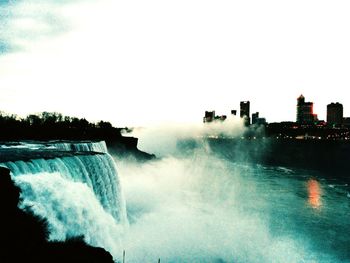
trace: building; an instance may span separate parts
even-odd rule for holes
[[[350,128],[350,117],[347,117],[343,118],[343,126],[346,128]]]
[[[305,102],[305,97],[302,95],[300,95],[297,100],[297,115],[296,120],[297,118],[297,123],[302,124],[308,124],[306,125],[314,124],[317,119],[317,115],[313,113],[313,102]]]
[[[221,115],[219,116],[215,116],[215,120],[224,121],[228,118],[227,117],[226,115]]]
[[[263,118],[259,117],[259,112],[255,112],[257,113],[253,113],[252,116],[252,125],[265,125],[267,124],[266,119],[267,118]]]
[[[228,118],[227,117],[226,115],[217,115],[216,116],[215,111],[205,111],[205,115],[203,119],[203,122],[206,123],[214,122],[219,121],[224,121]]]
[[[257,124],[259,117],[259,112],[255,112],[257,113],[253,113],[252,116],[252,124],[254,124],[252,125]]]
[[[250,102],[248,101],[243,101],[241,102],[240,103],[240,118],[243,118],[244,120],[244,122],[245,126],[249,126],[250,124]]]
[[[215,111],[205,111],[205,115],[203,119],[203,121],[204,123],[209,122],[211,122],[215,120]]]
[[[332,103],[327,105],[327,124],[330,126],[335,127],[339,127],[342,125],[343,121],[343,105],[337,102],[338,103]]]
[[[266,118],[258,118],[256,124],[259,125],[267,125],[267,123]]]

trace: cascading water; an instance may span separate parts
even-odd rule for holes
[[[47,219],[49,224],[50,236],[50,240],[59,240],[63,241],[71,237],[84,236],[84,240],[91,245],[99,247],[103,247],[117,255],[119,251],[114,252],[114,246],[118,245],[119,241],[118,237],[122,236],[125,226],[117,221],[101,204],[100,200],[89,186],[85,183],[73,181],[60,173],[49,173],[27,174],[14,177],[16,184],[21,188],[22,194],[22,200],[20,208],[30,207],[35,214]]]
[[[82,235],[89,244],[105,248],[117,259],[121,259],[122,251],[126,250],[126,261],[135,263],[142,262],[157,262],[159,257],[164,262],[199,262],[204,263],[257,262],[349,262],[348,239],[347,233],[350,226],[347,219],[348,197],[348,184],[333,184],[337,192],[327,186],[326,181],[310,179],[321,175],[282,168],[259,166],[227,160],[212,152],[208,153],[206,145],[198,144],[190,154],[180,154],[184,150],[180,147],[178,157],[168,157],[144,163],[122,162],[118,167],[127,202],[127,211],[130,224],[121,224],[127,221],[125,204],[113,160],[107,153],[85,152],[71,152],[66,156],[66,150],[57,150],[60,146],[50,148],[61,157],[37,160],[6,162],[0,164],[10,168],[16,183],[22,189],[23,207],[31,206],[35,214],[48,218],[52,239],[64,240],[68,237]],[[330,225],[335,232],[328,240]],[[185,145],[184,149],[190,149]]]
[[[117,238],[107,238],[110,233],[114,233],[114,237],[119,235],[128,224],[125,201],[122,192],[118,173],[112,157],[108,154],[105,142],[56,142],[34,143],[23,142],[16,144],[5,147],[12,148],[16,151],[20,148],[28,149],[28,156],[36,156],[35,160],[26,157],[26,161],[9,161],[0,163],[0,165],[9,168],[16,183],[22,189],[22,207],[31,207],[34,213],[47,219],[50,227],[50,239],[57,240],[65,240],[66,238],[83,235],[86,241],[92,245],[105,247],[111,251],[118,242]],[[38,154],[44,158],[37,159]],[[56,155],[61,157],[51,158]]]
[[[54,142],[47,144],[50,146],[60,150],[69,151],[93,152],[108,153],[108,150],[105,142],[104,141],[101,141],[97,142]]]
[[[106,211],[110,213],[118,222],[125,223],[126,221],[126,214],[125,203],[122,197],[120,184],[116,168],[113,160],[111,156],[107,154],[90,154],[88,155],[81,155],[69,157],[65,157],[45,160],[46,159],[37,159],[26,162],[22,161],[10,162],[3,163],[2,165],[8,167],[15,177],[27,174],[50,173],[58,173],[71,181],[84,183],[91,188]]]
[[[74,141],[57,141],[41,142],[43,143],[29,141],[27,142],[21,142],[9,143],[0,145],[0,149],[29,149],[33,150],[46,149],[55,149],[63,151],[84,152],[91,152],[108,153],[107,145],[106,145],[105,141],[94,141],[96,142],[84,141],[80,142]]]

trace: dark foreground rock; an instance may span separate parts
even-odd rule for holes
[[[112,255],[103,249],[90,246],[85,243],[81,237],[74,238],[65,242],[48,242],[49,231],[47,221],[44,219],[36,216],[31,212],[29,207],[25,212],[17,207],[20,200],[20,190],[13,182],[10,176],[10,171],[6,168],[0,167],[0,206],[1,210],[0,223],[0,263],[15,262],[84,262],[97,262],[95,263],[113,262]]]

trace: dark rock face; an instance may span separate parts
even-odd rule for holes
[[[142,151],[137,148],[138,142],[138,138],[132,137],[121,137],[117,140],[107,140],[106,142],[108,149],[109,152],[113,155],[120,156],[118,157],[125,158],[133,158],[138,161],[145,161],[154,159],[157,157],[153,154],[150,154]]]
[[[34,215],[30,210],[23,211],[17,207],[20,200],[20,190],[13,182],[10,175],[10,171],[6,168],[0,167],[0,206],[1,210],[0,223],[0,263],[15,262],[97,262],[95,263],[113,262],[113,258],[108,252],[101,248],[96,248],[88,245],[84,242],[82,237],[75,238],[64,242],[47,242],[49,234],[47,221]]]

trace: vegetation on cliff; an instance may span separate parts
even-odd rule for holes
[[[43,112],[39,114],[35,114],[29,115],[25,118],[21,118],[15,115],[11,115],[0,112],[0,141],[12,141],[35,140],[39,141],[54,140],[67,140],[80,141],[84,140],[97,141],[105,141],[111,153],[114,153],[121,157],[132,157],[138,160],[149,160],[156,156],[141,151],[137,149],[138,138],[122,136],[122,131],[130,132],[129,128],[114,128],[110,122],[102,121],[95,123],[90,122],[83,118],[80,119],[75,117],[63,116],[62,114],[54,112]]]
[[[54,112],[43,112],[39,114],[31,114],[24,118],[21,118],[15,115],[11,115],[0,113],[0,140],[35,140],[58,139],[73,140],[77,139],[82,140],[97,140],[97,139],[109,141],[110,140],[122,137],[121,132],[122,129],[113,127],[111,123],[103,121],[96,123],[92,123],[83,118],[80,119],[75,117],[63,116],[62,114]]]

